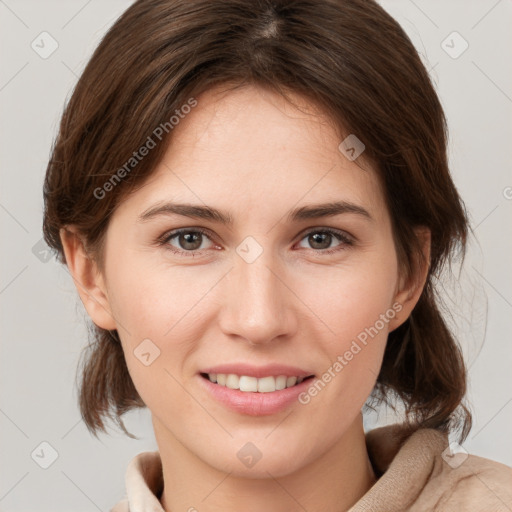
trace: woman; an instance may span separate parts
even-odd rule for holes
[[[45,239],[67,265],[94,326],[94,336],[81,371],[80,408],[90,432],[106,431],[104,420],[111,417],[126,431],[120,416],[133,407],[149,407],[159,451],[139,454],[126,469],[127,499],[118,502],[113,511],[228,510],[271,511],[511,510],[512,497],[508,487],[512,470],[496,462],[454,451],[447,434],[463,442],[471,426],[471,416],[463,402],[467,376],[459,347],[446,326],[435,301],[434,280],[453,256],[463,254],[468,227],[464,207],[450,176],[446,157],[446,124],[441,105],[415,49],[402,29],[378,4],[367,0],[215,0],[138,0],[115,23],[92,56],[66,108],[45,179]],[[370,398],[404,408],[403,423],[364,433],[361,410]]]

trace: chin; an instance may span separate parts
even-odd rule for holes
[[[251,466],[240,461],[237,457],[229,460],[221,467],[216,466],[221,472],[230,473],[232,477],[251,479],[267,479],[272,477],[277,478],[284,477],[300,469],[302,466],[300,462],[289,458],[284,455],[273,454],[272,457],[264,456]]]
[[[230,473],[234,477],[258,479],[263,479],[283,477],[293,473],[309,463],[312,454],[306,451],[307,442],[301,442],[297,435],[293,436],[290,432],[285,438],[277,436],[273,439],[270,439],[275,433],[270,434],[269,438],[265,439],[269,432],[266,428],[265,433],[253,436],[249,435],[237,436],[228,442],[219,450],[208,449],[205,453],[203,446],[202,454],[197,453],[207,464],[225,473]],[[294,436],[297,442],[289,443]]]

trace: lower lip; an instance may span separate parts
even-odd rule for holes
[[[200,375],[198,376],[206,390],[217,400],[229,408],[239,413],[255,416],[271,415],[284,410],[294,402],[298,400],[298,396],[310,386],[314,378],[309,378],[292,387],[277,391],[264,393],[256,392],[245,392],[219,385]]]

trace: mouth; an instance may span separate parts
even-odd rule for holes
[[[224,387],[246,393],[270,393],[298,386],[303,382],[314,378],[314,374],[305,377],[301,376],[286,376],[284,375],[266,376],[258,378],[253,376],[221,373],[200,373],[201,377],[220,387]]]

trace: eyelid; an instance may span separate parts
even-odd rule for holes
[[[299,240],[312,233],[323,232],[331,233],[340,237],[341,238],[351,242],[355,242],[356,238],[352,235],[346,231],[336,228],[325,226],[321,227],[306,228],[308,229],[299,235],[300,236]]]
[[[173,238],[182,233],[194,232],[198,232],[206,236],[213,242],[214,237],[212,233],[209,229],[200,227],[187,227],[183,228],[179,228],[167,231],[157,238],[156,242],[162,245],[166,245],[169,240]],[[187,252],[192,252],[191,250]]]

